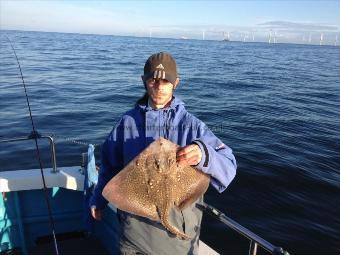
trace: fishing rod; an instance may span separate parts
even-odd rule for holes
[[[31,109],[28,96],[26,87],[22,72],[21,66],[14,47],[11,41],[7,35],[5,35],[10,44],[11,47],[16,58],[17,63],[20,71],[20,77],[21,77],[24,90],[27,104],[29,112],[30,120],[32,128],[31,136],[33,139],[34,137],[37,156],[39,163],[40,169],[43,185],[44,195],[46,202],[48,210],[49,218],[50,223],[54,242],[55,252],[56,255],[59,255],[58,246],[56,238],[55,229],[55,225],[54,220],[52,216],[52,212],[50,202],[48,197],[48,193],[44,174],[43,169],[38,143],[38,139],[40,136],[38,132],[36,130],[34,123]]]

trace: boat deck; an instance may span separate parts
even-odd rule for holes
[[[106,250],[98,239],[93,236],[87,237],[77,237],[70,239],[58,241],[59,254],[66,255],[72,255],[76,254],[89,255],[97,254],[104,255],[109,255],[110,253]],[[40,244],[33,248],[29,250],[28,255],[38,255],[55,254],[55,249],[52,241],[47,243]]]
[[[0,240],[0,255],[15,255],[26,254],[30,255],[55,254],[55,250],[51,236],[47,210],[43,194],[41,176],[39,169],[4,171],[0,172],[0,190],[4,195],[0,199]],[[98,254],[103,255],[116,253],[119,236],[118,229],[118,223],[116,215],[116,209],[110,204],[105,211],[103,220],[95,223],[95,234],[90,236],[83,235],[84,225],[84,185],[85,177],[80,171],[80,166],[74,166],[72,167],[59,167],[57,172],[52,172],[51,168],[44,169],[44,173],[50,202],[53,210],[53,215],[55,222],[59,250],[59,254],[65,255],[72,254]],[[203,242],[201,240],[199,246],[199,254],[206,255],[219,255]],[[18,250],[14,247],[20,247]]]

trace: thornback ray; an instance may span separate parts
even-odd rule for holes
[[[169,215],[170,209],[174,207],[180,210],[184,209],[195,201],[206,192],[210,181],[210,177],[204,173],[190,166],[180,166],[176,161],[176,152],[179,146],[161,137],[152,143],[129,163],[115,176],[110,180],[104,188],[102,193],[104,198],[121,210],[159,222],[169,231],[174,234],[179,238],[187,239],[191,238],[169,222]]]

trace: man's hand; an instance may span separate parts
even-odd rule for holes
[[[97,207],[91,207],[91,213],[92,217],[96,220],[101,220],[102,218],[102,210],[100,209],[95,208]]]
[[[176,155],[178,164],[182,166],[190,166],[188,165],[194,166],[198,164],[201,161],[202,157],[202,153],[200,147],[196,144],[191,144],[184,147],[179,148]]]

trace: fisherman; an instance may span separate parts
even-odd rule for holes
[[[174,92],[179,84],[176,63],[171,55],[163,52],[150,55],[145,64],[142,79],[146,91],[143,97],[139,99],[133,109],[125,113],[103,144],[101,166],[97,185],[90,201],[92,218],[100,221],[102,217],[102,211],[108,203],[102,196],[103,189],[110,179],[122,169],[151,143],[161,136],[181,146],[176,155],[178,164],[185,166],[190,165],[210,176],[210,183],[220,193],[224,191],[236,175],[236,161],[231,149],[213,134],[205,124],[186,110],[183,103],[179,98],[174,96]],[[121,225],[120,254],[146,254],[151,255],[198,254],[199,237],[202,213],[194,204],[204,201],[202,196],[195,203],[181,211],[170,210],[170,222],[192,239],[182,240],[177,238],[163,227],[161,223],[152,221],[146,218],[134,215],[118,210],[118,214]]]

